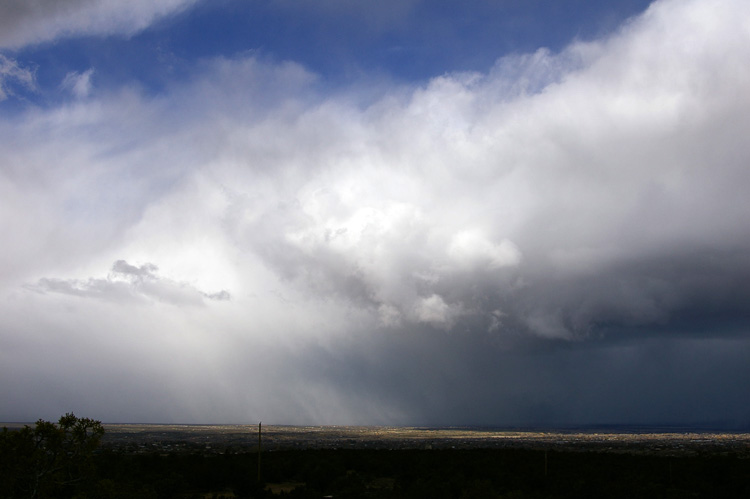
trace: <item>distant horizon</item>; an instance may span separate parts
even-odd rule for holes
[[[378,425],[356,424],[282,424],[261,422],[263,427],[308,428],[381,428],[443,430],[467,430],[497,432],[544,433],[601,432],[622,433],[626,434],[649,433],[750,433],[750,427],[736,427],[711,424],[685,425],[671,425],[647,424],[641,425],[619,424],[553,426],[503,426],[481,425],[396,425],[382,424]],[[100,421],[105,426],[148,426],[200,427],[244,427],[257,429],[259,423],[154,423],[114,422]],[[37,422],[7,421],[0,423],[0,427],[7,425],[33,425]]]

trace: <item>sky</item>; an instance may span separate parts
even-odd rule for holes
[[[744,0],[614,0],[606,2],[521,0],[131,0],[8,0],[0,9],[0,421],[55,419],[67,412],[108,422],[412,425],[476,425],[500,427],[699,426],[729,430],[750,428],[750,141],[750,4]]]

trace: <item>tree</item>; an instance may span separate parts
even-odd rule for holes
[[[88,484],[87,480],[93,473],[92,454],[99,444],[104,433],[101,422],[86,418],[79,418],[68,412],[56,424],[39,419],[33,429],[28,426],[16,431],[10,431],[5,427],[0,434],[0,496],[11,498],[25,498],[66,497],[71,496]]]

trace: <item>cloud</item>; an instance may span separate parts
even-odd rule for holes
[[[20,66],[17,61],[0,54],[0,101],[6,100],[10,96],[14,95],[16,86],[28,91],[36,89],[35,74],[33,70]]]
[[[27,45],[50,41],[63,37],[94,35],[129,35],[144,29],[157,19],[180,11],[195,3],[195,0],[168,0],[150,1],[138,0],[123,3],[115,0],[7,0],[0,5],[0,48],[17,48]]]
[[[448,253],[460,266],[485,266],[490,269],[494,269],[519,264],[521,256],[519,251],[511,241],[504,240],[495,245],[489,241],[478,231],[467,230],[454,235],[448,248]]]
[[[76,98],[83,98],[88,97],[92,90],[92,77],[95,71],[91,68],[81,73],[75,71],[67,73],[61,84],[61,87],[71,92]]]
[[[496,327],[498,310],[503,317],[501,330],[573,339],[631,325],[659,327],[682,316],[699,292],[684,286],[684,271],[700,268],[713,275],[715,289],[738,289],[747,264],[737,258],[749,242],[741,222],[749,207],[738,187],[745,179],[743,138],[747,98],[726,89],[743,87],[748,75],[732,66],[746,48],[716,31],[729,10],[711,11],[715,22],[696,26],[690,11],[703,11],[700,2],[681,7],[661,2],[606,41],[573,45],[559,55],[544,51],[501,59],[489,74],[446,74],[419,88],[360,105],[355,95],[316,97],[315,78],[293,63],[276,66],[253,59],[220,59],[204,66],[204,74],[166,99],[153,102],[127,92],[91,106],[70,108],[54,119],[90,118],[75,123],[80,132],[96,127],[104,145],[80,141],[69,132],[69,143],[85,145],[82,166],[70,166],[74,178],[89,179],[93,157],[112,165],[101,171],[97,185],[110,185],[142,163],[138,181],[117,194],[130,202],[145,231],[155,215],[145,208],[159,202],[169,225],[174,209],[190,210],[192,194],[216,200],[205,224],[218,223],[217,244],[248,252],[300,293],[323,293],[407,325],[441,317],[457,328]],[[710,41],[687,50],[676,41],[685,33]],[[146,171],[159,157],[175,168]],[[732,259],[731,272],[704,262]],[[111,203],[95,198],[80,208],[109,207]],[[58,201],[70,205],[80,182]],[[712,68],[710,74],[694,69],[698,60]],[[97,121],[114,114],[124,117],[111,124]],[[125,149],[127,142],[140,144],[138,154]],[[173,207],[170,192],[183,198]],[[187,230],[187,223],[166,231]],[[726,301],[730,316],[737,307]]]
[[[146,303],[156,301],[177,305],[202,305],[205,299],[222,301],[230,300],[231,296],[225,289],[214,293],[206,293],[185,282],[178,282],[157,275],[158,267],[150,262],[136,267],[123,260],[118,260],[113,264],[112,269],[106,278],[90,278],[84,281],[73,279],[41,278],[36,285],[28,287],[36,291],[66,294],[86,298],[94,298],[119,302],[135,302]]]
[[[332,91],[299,64],[266,62],[250,55],[204,61],[188,79],[152,97],[131,88],[99,89],[85,98],[0,119],[0,223],[7,237],[1,253],[0,376],[36,379],[27,389],[51,411],[70,399],[94,407],[69,387],[82,384],[98,395],[109,414],[146,414],[156,420],[318,422],[460,422],[490,424],[668,421],[699,422],[722,412],[733,425],[748,419],[747,397],[735,388],[747,380],[750,215],[747,131],[750,127],[749,4],[739,1],[689,1],[659,1],[607,39],[503,58],[487,73],[444,74],[420,85],[384,88],[379,99],[357,87]],[[121,379],[133,403],[113,399],[111,385]],[[8,401],[27,396],[9,382],[0,394]],[[231,289],[231,300],[202,307],[189,306],[225,298]],[[163,390],[148,380],[164,379]]]

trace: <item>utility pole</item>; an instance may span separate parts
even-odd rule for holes
[[[258,452],[257,450],[258,457],[257,480],[260,485],[261,479],[261,424],[259,421],[258,430]]]

